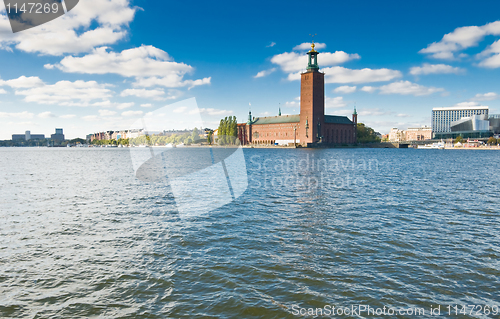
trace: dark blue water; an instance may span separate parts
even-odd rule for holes
[[[469,305],[500,307],[500,168],[499,153],[494,151],[367,149],[296,150],[292,149],[244,149],[249,188],[236,200],[211,212],[188,218],[180,215],[169,183],[144,182],[135,178],[128,149],[62,149],[10,148],[0,150],[0,318],[298,318],[299,310],[360,305],[401,309],[424,308],[424,315],[360,315],[336,317],[432,318],[428,309],[440,306],[442,318],[448,315],[446,306]],[[463,318],[498,318],[500,313],[468,312]],[[221,185],[214,183],[200,192],[217,194]],[[193,158],[199,149],[172,149]]]

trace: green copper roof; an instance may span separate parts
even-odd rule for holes
[[[325,115],[325,123],[338,124],[354,124],[350,119],[345,116],[341,116]]]
[[[291,123],[296,123],[300,122],[300,115],[296,114],[298,115],[285,115],[281,116],[267,117],[257,118],[253,121],[252,125],[270,124]]]

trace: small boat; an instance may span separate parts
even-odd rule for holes
[[[418,145],[417,149],[445,149],[445,143],[442,141],[440,142],[430,144],[422,145]]]

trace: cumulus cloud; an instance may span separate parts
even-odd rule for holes
[[[24,101],[29,102],[35,102],[39,104],[54,104],[68,106],[88,106],[90,101],[98,99],[105,99],[111,96],[112,92],[108,88],[110,84],[100,84],[94,81],[84,81],[78,80],[74,82],[66,81],[60,81],[53,84],[47,84],[37,77],[29,77],[21,76],[19,78],[0,82],[0,85],[6,85],[15,89],[15,94],[25,96]]]
[[[410,70],[410,74],[415,75],[441,74],[452,74],[450,73],[459,74],[465,72],[465,69],[464,69],[457,67],[453,67],[449,65],[441,64],[433,64],[425,63],[420,67],[412,67]]]
[[[30,119],[34,117],[34,114],[26,111],[22,111],[24,112],[11,112],[13,113],[5,112],[0,112],[0,118],[13,118],[26,119]]]
[[[343,97],[337,97],[333,98],[325,97],[325,108],[341,108],[347,106],[347,105],[343,99]]]
[[[486,49],[484,51],[477,55],[478,58],[483,58],[485,59],[478,64],[478,65],[482,67],[491,68],[496,68],[500,67],[500,40],[497,40],[491,45]]]
[[[272,68],[270,69],[261,71],[257,73],[254,77],[255,78],[265,77],[266,76],[272,73],[276,70],[276,68]]]
[[[87,115],[89,116],[84,116],[81,118],[85,121],[90,121],[94,122],[98,120],[99,120],[98,116],[94,115]]]
[[[126,111],[122,113],[122,116],[127,117],[137,116],[141,116],[143,113],[143,111]]]
[[[49,111],[47,111],[45,112],[39,113],[38,116],[40,118],[46,119],[47,118],[53,118],[57,116],[55,115]]]
[[[146,108],[152,107],[152,104],[150,103],[144,103],[146,104],[142,104],[139,106]]]
[[[126,103],[120,103],[116,105],[116,108],[120,110],[121,110],[132,107],[136,103],[132,102],[128,102]]]
[[[40,87],[45,85],[45,83],[39,78],[35,76],[30,77],[22,76],[20,78],[14,79],[3,81],[5,80],[0,80],[0,86],[9,86],[13,88],[27,88]]]
[[[187,107],[183,106],[184,107],[179,107],[173,110],[174,113],[182,113],[187,110]]]
[[[311,44],[313,43],[305,42],[307,43],[303,43],[294,47],[293,50],[296,51],[310,50],[311,48]],[[315,49],[318,50],[326,48],[326,44],[324,43],[315,43]]]
[[[100,110],[98,111],[100,116],[112,116],[116,115],[116,112],[115,111],[107,110]]]
[[[359,115],[362,116],[377,116],[390,115],[391,113],[391,112],[383,110],[379,108],[372,108],[370,109],[364,109],[358,112]]]
[[[454,107],[476,107],[485,106],[480,103],[473,101],[468,101],[464,102],[460,102],[454,105]]]
[[[368,93],[372,93],[376,91],[378,89],[377,87],[369,86],[363,86],[360,90]]]
[[[75,118],[77,116],[74,114],[66,114],[68,115],[64,115],[60,116],[60,118],[67,119]]]
[[[286,107],[296,107],[300,106],[300,97],[301,96],[297,97],[292,101],[287,101],[285,104]]]
[[[200,109],[195,109],[190,111],[189,114],[193,115],[194,114],[199,114],[197,113],[212,115],[228,115],[233,113],[233,112],[229,110],[225,110],[210,108],[198,108]]]
[[[472,98],[469,100],[473,101],[489,101],[499,99],[500,97],[497,93],[491,92],[487,93],[481,94],[477,94]]]
[[[54,66],[64,72],[73,73],[96,74],[117,74],[126,77],[134,77],[136,81],[133,86],[151,87],[151,86],[180,87],[192,87],[200,85],[210,84],[211,78],[206,78],[195,80],[183,80],[185,75],[194,71],[193,67],[183,63],[176,62],[163,50],[150,46],[143,45],[141,47],[124,50],[119,53],[108,51],[108,47],[102,47],[94,49],[92,53],[81,57],[67,56]]]
[[[333,90],[333,92],[338,93],[342,93],[347,94],[355,92],[357,87],[355,86],[340,86]]]
[[[137,7],[130,7],[130,0],[83,0],[72,10],[59,18],[46,23],[40,26],[17,33],[12,33],[8,19],[6,15],[0,15],[0,49],[11,51],[15,48],[25,52],[57,56],[69,53],[75,54],[89,51],[98,46],[113,44],[122,39],[127,35],[128,24],[133,20]]]
[[[276,43],[275,42],[271,42],[270,44],[265,47],[272,47],[276,45]]]
[[[0,89],[0,94],[7,94],[7,91],[3,89]]]
[[[276,55],[271,58],[271,62],[280,66],[283,71],[288,73],[293,72],[298,72],[307,68],[308,62],[308,56],[302,53],[292,52],[286,52],[281,54]],[[319,54],[318,59],[321,66],[329,66],[341,64],[354,59],[360,59],[360,56],[357,54],[349,54],[345,52],[341,51],[337,51],[333,53],[327,52],[323,52]]]
[[[381,69],[371,69],[367,68],[361,69],[350,69],[338,66],[327,68],[322,69],[325,74],[325,83],[352,83],[356,84],[361,83],[377,82],[388,81],[402,76],[400,71],[383,68]],[[289,75],[288,80],[300,80],[300,73]]]
[[[443,92],[444,90],[443,88],[427,87],[414,83],[407,81],[400,81],[398,82],[394,82],[380,87],[380,94],[394,94],[409,95],[420,96],[429,95],[438,92]]]
[[[486,36],[491,35],[497,36],[500,35],[500,21],[496,21],[482,26],[469,26],[456,28],[453,32],[444,35],[441,41],[431,43],[425,48],[419,51],[419,53],[428,54],[430,57],[438,59],[455,59],[459,57],[458,52],[462,51],[468,48],[477,46]]]
[[[164,97],[165,93],[164,90],[152,89],[154,90],[140,89],[127,89],[123,91],[122,91],[120,95],[120,96],[124,97],[129,96],[133,96],[141,98],[150,98],[156,100],[162,100],[166,98]]]

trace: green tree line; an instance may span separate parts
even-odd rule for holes
[[[220,123],[218,129],[218,143],[221,145],[233,145],[237,143],[237,134],[238,136],[237,127],[237,123],[236,116],[230,116],[220,120]]]
[[[357,126],[357,130],[356,134],[358,143],[377,143],[381,141],[374,130],[370,127],[367,126],[363,123],[358,123]]]

